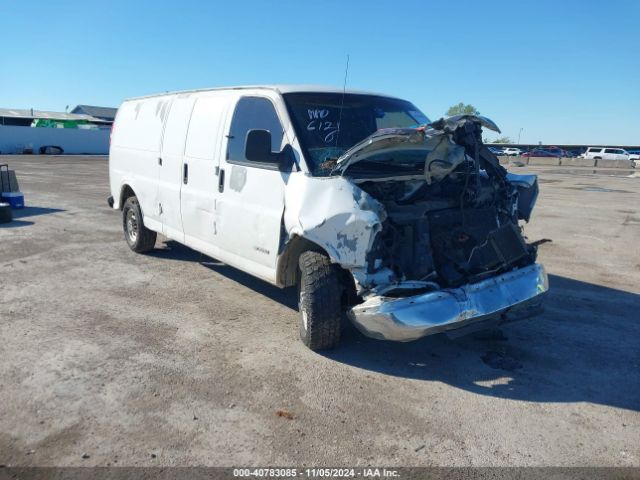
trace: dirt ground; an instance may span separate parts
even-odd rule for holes
[[[531,223],[525,228],[529,239],[551,238],[554,242],[540,247],[540,258],[550,273],[551,290],[543,316],[453,341],[441,334],[404,345],[367,339],[350,327],[339,349],[323,355],[308,351],[298,339],[295,292],[276,288],[182,246],[159,239],[152,255],[137,255],[129,250],[123,238],[119,213],[108,208],[108,165],[105,157],[10,157],[4,157],[16,171],[28,205],[13,223],[0,225],[0,464],[25,466],[124,465],[185,466],[306,465],[519,466],[640,466],[640,177],[631,172],[545,167],[513,168],[540,174],[541,195]]]

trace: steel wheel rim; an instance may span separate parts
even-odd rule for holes
[[[129,240],[133,243],[135,243],[137,239],[137,234],[138,224],[136,215],[133,210],[128,210],[126,217],[126,229]]]

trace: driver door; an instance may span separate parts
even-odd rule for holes
[[[218,198],[216,211],[219,247],[224,251],[227,262],[268,281],[275,282],[276,265],[280,244],[282,219],[284,208],[284,189],[290,172],[280,172],[277,164],[266,164],[247,160],[245,156],[245,145],[247,134],[252,129],[268,130],[271,134],[272,142],[272,151],[280,151],[283,144],[284,132],[282,124],[271,99],[260,96],[242,96],[236,103],[228,130],[226,150],[221,157],[218,180]]]

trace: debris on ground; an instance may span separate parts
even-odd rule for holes
[[[287,411],[283,410],[277,410],[276,412],[277,416],[289,419],[290,420],[291,420],[295,419],[295,415]]]

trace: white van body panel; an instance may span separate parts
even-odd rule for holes
[[[217,170],[222,154],[222,140],[225,132],[227,111],[232,100],[225,92],[215,92],[208,94],[200,94],[196,96],[187,134],[183,165],[181,192],[181,202],[182,224],[185,236],[185,243],[192,245],[201,245],[216,240],[216,200],[219,195]],[[184,183],[185,167],[188,181]]]
[[[164,122],[170,106],[170,96],[159,96],[154,98],[124,103],[119,109],[115,120],[116,124],[112,134],[110,152],[110,177],[111,189],[116,205],[120,205],[120,196],[122,189],[125,185],[131,186],[137,194],[147,227],[157,231],[161,230],[160,213],[157,206],[158,182],[158,161]]]
[[[341,176],[327,177],[314,177],[298,174],[291,174],[285,193],[286,207],[284,219],[287,232],[290,237],[302,236],[323,247],[333,261],[345,267],[360,267],[366,263],[366,255],[386,216],[384,208],[380,203],[353,183]]]
[[[173,97],[169,113],[166,120],[160,157],[161,164],[158,177],[158,202],[161,213],[162,229],[161,233],[184,244],[184,232],[182,227],[181,204],[181,183],[183,163],[183,158],[188,127],[195,99],[189,95],[179,95]]]
[[[235,162],[223,154],[220,169],[225,176],[224,194],[221,195],[218,204],[218,217],[220,224],[219,244],[222,249],[242,259],[243,262],[250,262],[254,271],[270,272],[268,280],[275,283],[276,279],[275,275],[282,238],[282,221],[285,204],[285,187],[292,172],[281,172],[276,169],[258,168]],[[278,132],[272,132],[272,151],[280,151],[284,145],[294,143],[288,116],[280,95],[274,92],[259,90],[243,92],[242,97],[261,101],[272,107],[282,130]],[[238,141],[244,144],[244,139],[224,139],[230,141]]]
[[[130,187],[138,198],[147,228],[272,283],[277,284],[278,255],[281,249],[285,188],[290,172],[240,165],[227,160],[227,138],[235,107],[241,98],[254,97],[270,101],[283,128],[281,140],[272,150],[277,151],[285,144],[291,145],[299,168],[304,165],[281,95],[276,90],[262,88],[216,89],[147,97],[125,101],[119,110],[114,127],[110,155],[110,183],[115,208],[122,208],[121,192],[125,186]]]

